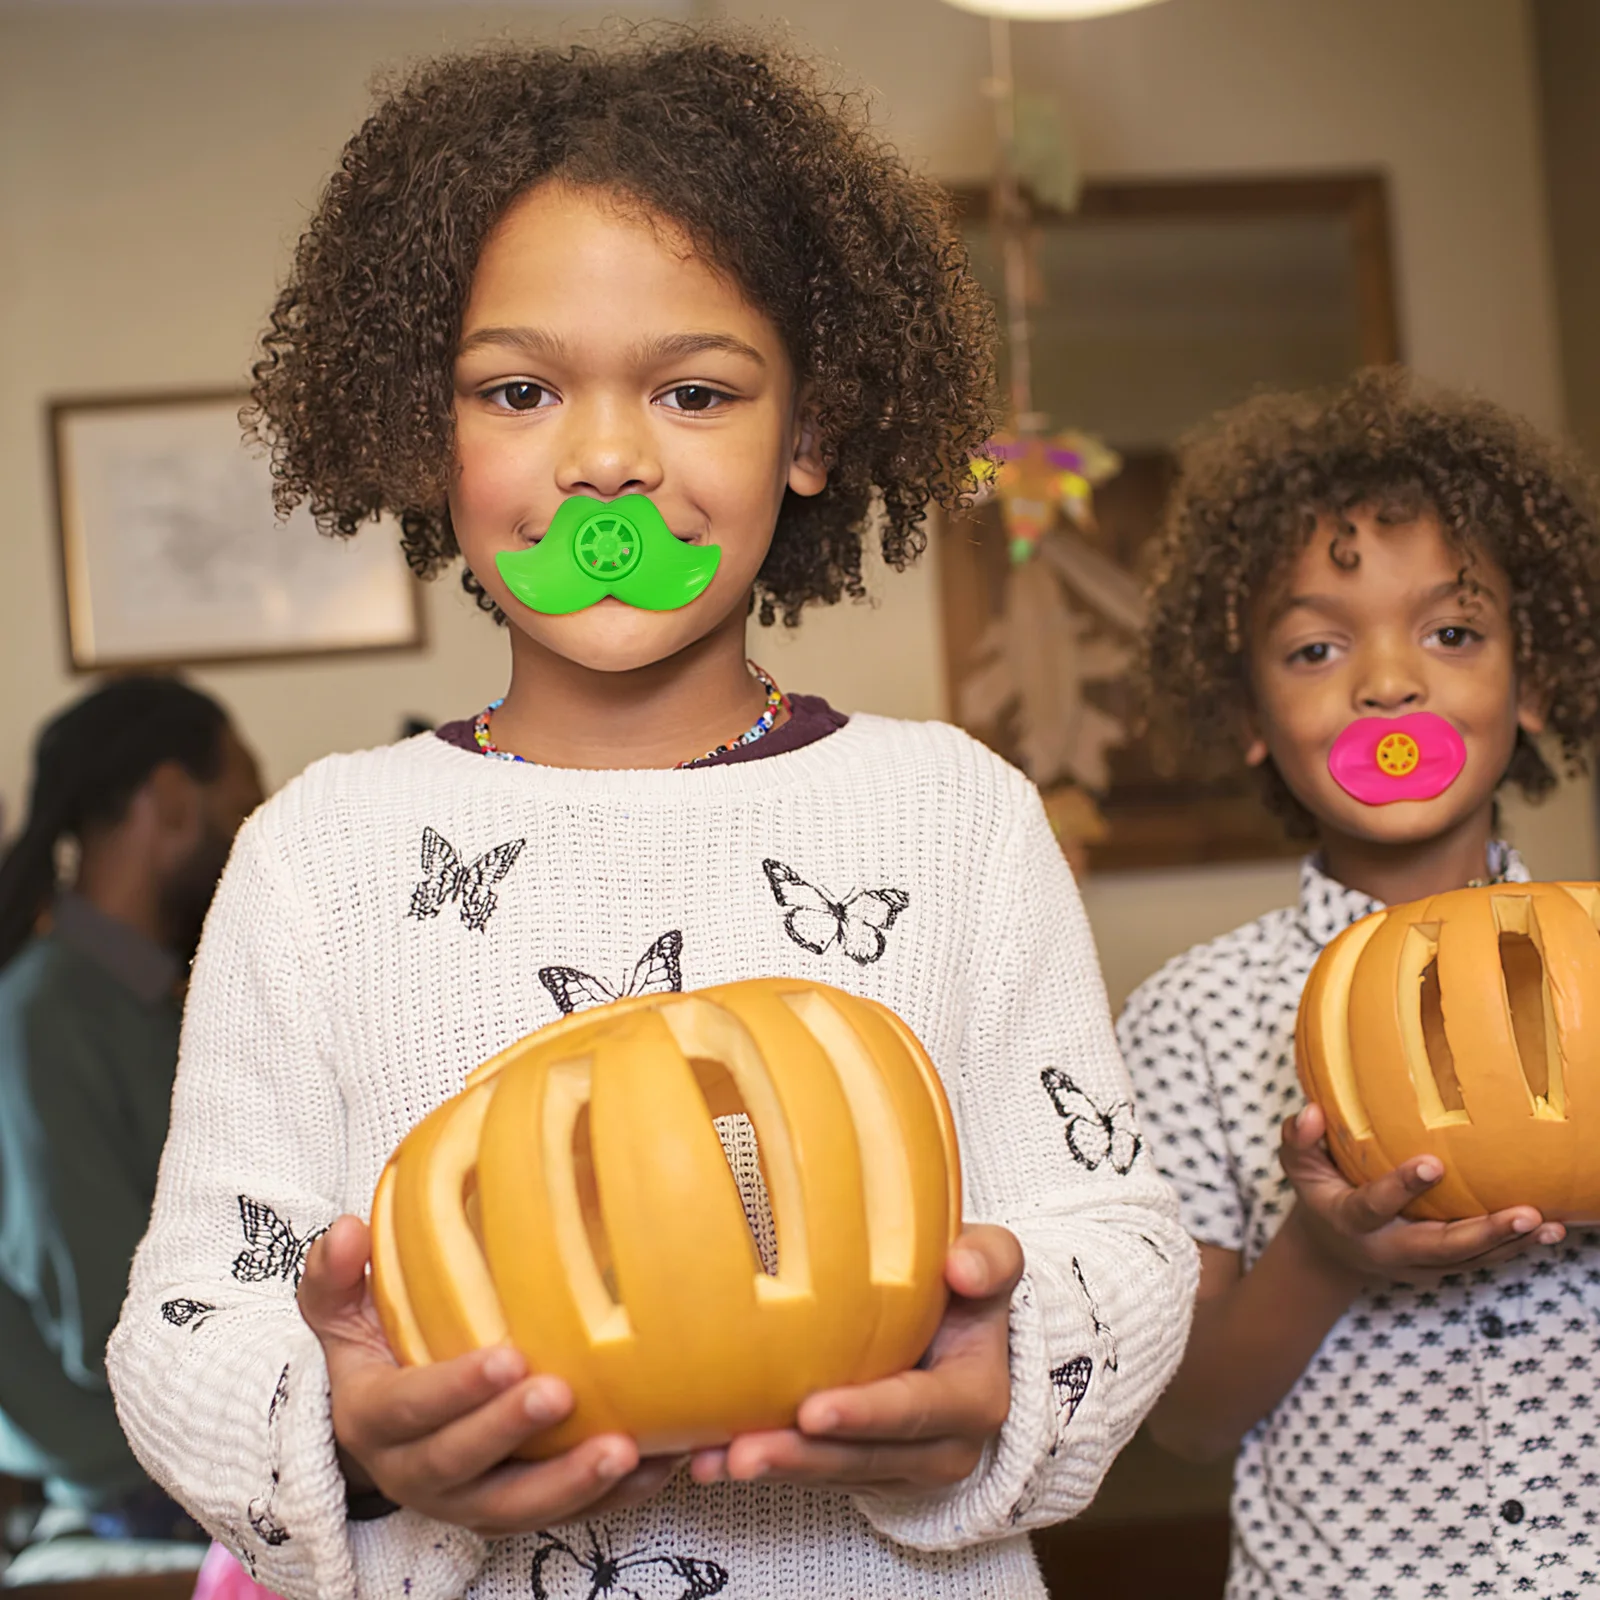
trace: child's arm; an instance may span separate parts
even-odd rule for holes
[[[1494,1265],[1537,1244],[1559,1243],[1565,1230],[1527,1206],[1453,1223],[1403,1221],[1400,1210],[1440,1179],[1443,1169],[1429,1157],[1416,1158],[1371,1184],[1353,1187],[1338,1173],[1321,1142],[1325,1129],[1321,1111],[1312,1106],[1286,1122],[1279,1156],[1296,1192],[1296,1203],[1251,1269],[1243,1273],[1239,1251],[1203,1243],[1200,1295],[1189,1345],[1177,1377],[1150,1415],[1150,1431],[1161,1445],[1192,1460],[1216,1459],[1231,1453],[1251,1426],[1275,1409],[1297,1382],[1324,1339],[1366,1284],[1394,1279],[1414,1282],[1459,1269]]]
[[[359,1594],[452,1600],[479,1569],[486,1549],[481,1538],[407,1511],[366,1523],[346,1522],[346,1484],[335,1452],[326,1366],[316,1337],[296,1308],[296,1289],[313,1243],[345,1207],[347,1108],[333,1071],[344,1033],[329,995],[339,953],[321,948],[286,870],[271,806],[242,829],[209,918],[189,994],[171,1121],[151,1224],[137,1255],[120,1322],[108,1346],[107,1363],[123,1427],[144,1467],[268,1587],[292,1600],[346,1600]]]
[[[1174,1198],[1141,1149],[1090,934],[1075,887],[1031,787],[1019,798],[1008,839],[974,842],[974,870],[994,891],[981,896],[973,1002],[959,1062],[943,1064],[961,1138],[969,1224],[946,1269],[955,1297],[924,1368],[877,1384],[810,1397],[801,1411],[802,1431],[747,1436],[719,1459],[697,1460],[696,1477],[771,1475],[856,1490],[873,1525],[903,1543],[928,1549],[958,1547],[1071,1517],[1089,1503],[1110,1463],[1166,1383],[1181,1354],[1194,1293],[1195,1253],[1176,1218]]]
[[[405,1132],[381,1101],[347,1104],[332,1064],[349,1050],[329,983],[341,953],[322,944],[286,870],[271,807],[242,830],[208,924],[189,999],[171,1122],[151,1225],[135,1260],[128,1296],[106,1357],[121,1421],[143,1466],[274,1591],[294,1600],[456,1600],[483,1562],[486,1543],[464,1523],[492,1532],[570,1516],[616,1485],[598,1482],[579,1492],[542,1464],[473,1475],[471,1449],[450,1456],[465,1435],[498,1458],[519,1438],[513,1411],[536,1385],[516,1371],[494,1376],[487,1352],[418,1372],[401,1372],[376,1348],[365,1376],[398,1425],[431,1389],[450,1388],[455,1428],[417,1429],[410,1473],[362,1436],[354,1459],[336,1449],[334,1414],[349,1409],[345,1367],[332,1391],[324,1344],[344,1309],[329,1293],[329,1274],[364,1302],[365,1230],[345,1221],[336,1240],[319,1238],[354,1198],[347,1193],[347,1139],[392,1142]],[[451,1519],[408,1508],[365,1521],[347,1517],[347,1495],[372,1487],[350,1460],[384,1459],[377,1483]],[[295,1295],[304,1273],[316,1331],[303,1319]],[[427,1494],[429,1469],[435,1480],[456,1474],[448,1495]],[[520,1437],[539,1425],[530,1414]]]

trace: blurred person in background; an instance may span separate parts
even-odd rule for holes
[[[142,676],[111,681],[59,713],[38,736],[27,824],[0,862],[0,1351],[0,1473],[40,1483],[46,1505],[31,1532],[34,1544],[76,1536],[140,1540],[201,1539],[202,1534],[144,1475],[123,1437],[104,1375],[103,1352],[126,1291],[132,1254],[148,1222],[167,1127],[187,969],[238,826],[263,798],[256,761],[215,700],[171,678]],[[56,881],[61,842],[76,844],[78,870],[70,887]]]

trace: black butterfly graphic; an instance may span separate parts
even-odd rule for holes
[[[240,1282],[256,1283],[278,1278],[297,1286],[310,1248],[325,1229],[317,1229],[302,1238],[296,1235],[289,1223],[281,1219],[269,1204],[239,1194],[238,1201],[242,1228],[248,1246],[235,1258],[231,1269],[233,1277]]]
[[[251,1501],[247,1509],[247,1516],[251,1526],[262,1542],[273,1548],[289,1541],[289,1531],[276,1516],[275,1505],[280,1481],[281,1455],[282,1412],[288,1398],[289,1365],[285,1364],[279,1376],[268,1410],[270,1482],[267,1492]]]
[[[1064,1119],[1066,1143],[1075,1161],[1092,1172],[1107,1162],[1117,1174],[1127,1174],[1142,1148],[1142,1140],[1133,1123],[1134,1114],[1131,1102],[1122,1099],[1105,1110],[1065,1072],[1049,1066],[1041,1072],[1041,1080],[1058,1114]]]
[[[1079,1355],[1052,1369],[1049,1374],[1057,1402],[1061,1428],[1070,1424],[1089,1387],[1093,1370],[1093,1359],[1085,1355]]]
[[[631,1600],[704,1600],[723,1591],[730,1574],[715,1561],[701,1558],[636,1551],[623,1556],[612,1556],[601,1533],[588,1525],[588,1550],[583,1552],[551,1533],[542,1533],[532,1561],[532,1590],[535,1600],[601,1600],[614,1595]]]
[[[161,1303],[161,1313],[164,1321],[178,1327],[192,1326],[197,1329],[208,1316],[218,1310],[215,1305],[188,1298],[180,1297]]]
[[[1106,1345],[1109,1353],[1105,1356],[1104,1365],[1108,1371],[1119,1371],[1119,1354],[1116,1337],[1110,1325],[1102,1318],[1098,1301],[1088,1284],[1077,1257],[1072,1257],[1072,1269],[1090,1314],[1094,1336]]]
[[[851,960],[863,966],[877,962],[886,950],[886,934],[911,899],[905,891],[890,886],[854,890],[841,900],[803,879],[789,867],[773,859],[765,859],[762,866],[776,901],[785,909],[784,929],[793,942],[820,956],[836,943]]]
[[[1163,1247],[1155,1240],[1144,1234],[1139,1234],[1139,1238],[1161,1262],[1170,1265],[1171,1258]]]
[[[483,932],[499,901],[492,888],[507,876],[524,848],[525,840],[518,838],[494,847],[470,862],[464,862],[456,848],[431,826],[423,829],[419,862],[426,877],[414,887],[408,914],[419,921],[437,916],[447,903],[458,903],[462,922],[473,931]]]
[[[255,1552],[249,1547],[249,1543],[236,1523],[224,1518],[219,1526],[219,1540],[235,1557],[254,1581],[258,1575],[258,1562]]]
[[[622,987],[614,988],[607,982],[568,966],[548,966],[540,970],[539,979],[565,1015],[605,1004],[623,997],[682,991],[681,958],[683,936],[680,930],[673,930],[660,936],[645,952]]]

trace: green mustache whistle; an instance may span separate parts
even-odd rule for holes
[[[630,494],[606,503],[584,495],[571,495],[561,504],[540,543],[520,551],[502,552],[495,558],[500,575],[514,596],[532,610],[551,615],[570,615],[610,596],[639,609],[663,611],[686,607],[710,585],[720,563],[720,547],[688,545],[674,536],[652,502],[642,494]]]

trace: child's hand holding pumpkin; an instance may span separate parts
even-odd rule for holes
[[[1557,1244],[1566,1234],[1560,1222],[1546,1222],[1536,1208],[1520,1206],[1453,1222],[1410,1221],[1400,1216],[1404,1208],[1443,1177],[1443,1165],[1426,1155],[1406,1162],[1384,1177],[1353,1187],[1336,1168],[1323,1143],[1327,1123],[1321,1110],[1313,1104],[1285,1122],[1279,1158],[1299,1201],[1291,1217],[1330,1263],[1364,1281],[1428,1282],[1453,1271],[1495,1265],[1538,1245]]]
[[[1009,1332],[1011,1297],[1025,1266],[1021,1245],[1009,1230],[977,1224],[965,1228],[948,1254],[945,1271],[952,1296],[926,1357],[917,1368],[876,1382],[815,1393],[802,1403],[796,1428],[742,1435],[725,1448],[697,1452],[691,1472],[699,1483],[769,1477],[818,1487],[873,1488],[895,1495],[934,1493],[969,1477],[1008,1416],[1010,1399]]]
[[[366,1284],[369,1233],[358,1218],[342,1216],[312,1248],[299,1289],[300,1312],[323,1346],[329,1375],[334,1433],[347,1483],[357,1493],[375,1489],[394,1502],[490,1537],[501,1537],[647,1499],[682,1462],[668,1457],[641,1463],[635,1441],[620,1435],[595,1436],[554,1459],[535,1463],[508,1459],[532,1435],[557,1425],[572,1408],[568,1385],[549,1375],[530,1376],[521,1354],[504,1345],[423,1367],[401,1368],[389,1350]]]

